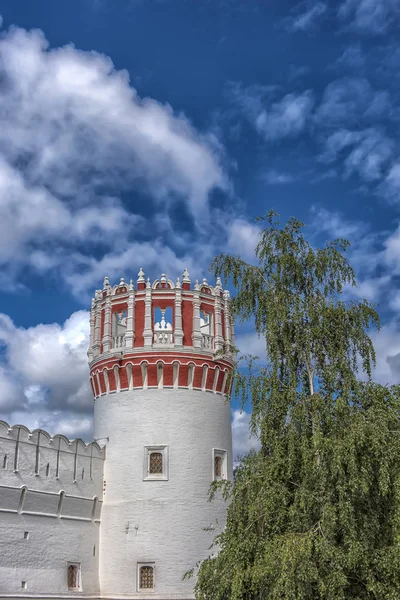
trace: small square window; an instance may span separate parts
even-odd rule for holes
[[[29,532],[27,531],[25,531],[23,536],[23,540],[24,538],[25,540],[29,539]]]
[[[155,562],[150,562],[148,563],[138,563],[138,574],[137,572],[138,590],[139,592],[144,591],[151,591],[155,589]]]
[[[217,481],[227,479],[227,454],[226,450],[216,449],[214,447],[212,454],[212,479]]]
[[[27,589],[27,582],[25,581],[21,581],[21,588],[23,589]]]
[[[79,563],[68,563],[67,570],[67,576],[68,590],[81,590],[81,567]]]
[[[165,444],[161,446],[145,446],[144,467],[144,473],[143,480],[168,480],[168,448]]]

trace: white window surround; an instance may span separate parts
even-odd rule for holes
[[[168,445],[155,445],[153,446],[145,446],[144,459],[144,464],[143,481],[153,481],[168,480]],[[150,473],[150,455],[155,452],[162,454],[162,462],[163,472],[159,474]]]
[[[156,583],[155,578],[156,573],[155,572],[155,562],[153,561],[148,561],[146,562],[138,562],[137,565],[137,591],[143,593],[150,592],[154,592]],[[151,588],[141,588],[140,585],[141,581],[140,580],[140,569],[143,567],[151,567],[153,570],[153,587]]]
[[[214,448],[212,450],[212,481],[227,480],[227,451],[222,449]],[[222,460],[222,475],[218,477],[215,473],[215,459],[218,455]]]

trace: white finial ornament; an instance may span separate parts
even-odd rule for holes
[[[208,285],[207,281],[208,280],[204,277],[202,281],[203,286],[204,285]]]
[[[108,288],[110,284],[109,285],[109,281],[108,277],[104,277],[103,288],[103,289]]]
[[[125,285],[125,279],[122,277],[121,276],[120,283],[119,285],[121,286]]]
[[[199,290],[200,289],[200,285],[199,284],[198,279],[196,279],[194,288],[195,290]]]
[[[189,273],[187,268],[185,268],[182,275],[182,282],[185,283],[190,283],[191,279],[190,281]]]
[[[148,276],[146,284],[146,288],[151,288],[150,278]]]
[[[137,283],[140,283],[145,282],[144,274],[145,276],[145,274],[142,268],[143,267],[141,267],[138,273],[138,278]]]
[[[129,286],[129,290],[133,290],[134,288],[133,281],[131,278]]]
[[[222,288],[222,284],[221,277],[218,276],[216,282],[216,287],[218,288]]]
[[[162,273],[160,281],[162,283],[166,283],[167,281],[166,275],[163,273]]]
[[[176,288],[179,289],[181,288],[181,284],[180,279],[181,278],[177,277],[176,284]]]

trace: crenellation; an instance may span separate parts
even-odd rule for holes
[[[58,493],[60,487],[64,487],[70,493],[101,497],[105,447],[101,448],[96,441],[88,444],[79,439],[70,441],[63,435],[50,436],[48,432],[39,429],[32,431],[22,425],[11,426],[0,420],[0,483],[18,487],[22,485],[39,490]],[[2,506],[2,499],[0,494],[0,511]]]

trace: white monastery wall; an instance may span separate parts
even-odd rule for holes
[[[99,522],[79,521],[75,519],[63,519],[22,514],[6,513],[2,512],[0,518],[0,597],[5,598],[32,595],[38,598],[45,598],[53,595],[58,598],[63,597],[73,597],[81,594],[68,592],[67,571],[68,562],[80,563],[82,576],[82,589],[85,595],[90,594],[99,595],[98,568],[98,552]],[[26,589],[22,589],[22,581],[26,581]],[[26,531],[29,535],[28,539],[23,538]]]
[[[68,591],[67,574],[68,562],[81,564],[82,590],[88,594],[99,594],[98,568],[99,546],[99,528],[102,499],[103,471],[105,452],[95,443],[86,445],[80,440],[70,441],[63,436],[50,437],[48,433],[41,430],[31,432],[23,426],[10,427],[0,420],[0,597],[5,597],[32,594],[44,597],[51,594],[72,596]]]
[[[208,503],[208,493],[213,477],[213,449],[225,450],[227,454],[225,477],[232,478],[230,406],[223,395],[188,389],[142,389],[103,395],[95,402],[95,437],[109,437],[105,470],[105,492],[102,512],[100,574],[102,594],[126,595],[130,598],[193,598],[193,579],[182,582],[183,575],[208,555],[214,534],[225,525],[226,503],[219,497]],[[146,447],[167,446],[167,480],[147,480]],[[155,582],[154,591],[138,590],[138,566],[141,562],[154,565]],[[203,531],[211,525],[215,526],[215,531]]]

